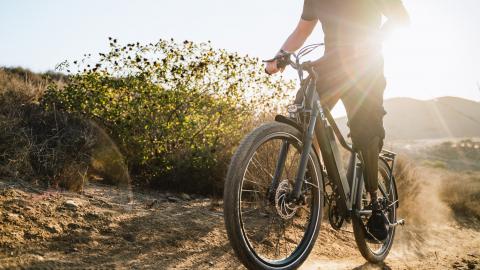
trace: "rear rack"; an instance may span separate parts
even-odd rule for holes
[[[393,152],[388,150],[382,149],[381,154],[380,152],[380,156],[386,160],[394,162],[392,161],[394,161],[397,154]]]

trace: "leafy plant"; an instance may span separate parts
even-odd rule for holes
[[[286,94],[293,85],[279,77],[266,76],[258,59],[214,48],[208,43],[195,43],[188,41],[176,44],[173,40],[161,40],[154,44],[133,43],[122,45],[110,37],[110,50],[97,56],[87,55],[81,61],[63,62],[58,68],[70,74],[68,83],[63,87],[52,85],[45,94],[41,103],[48,109],[54,108],[69,112],[80,113],[100,123],[118,144],[125,157],[136,182],[189,191],[211,192],[221,187],[224,170],[234,148],[246,131],[246,127],[263,112],[278,111],[288,99]]]

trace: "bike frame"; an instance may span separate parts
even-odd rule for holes
[[[340,198],[337,202],[341,215],[347,218],[350,217],[354,210],[360,207],[355,205],[357,192],[357,189],[362,187],[359,184],[363,175],[361,156],[348,144],[338,128],[328,108],[323,107],[316,89],[317,75],[312,65],[305,70],[311,75],[302,82],[303,88],[299,89],[304,92],[304,98],[301,106],[298,106],[294,113],[298,115],[309,115],[308,120],[305,126],[301,127],[304,135],[302,149],[299,166],[296,176],[294,189],[289,198],[293,201],[299,201],[301,198],[301,192],[304,181],[309,155],[315,139],[318,144],[317,154],[321,154],[328,176],[338,191]],[[284,141],[281,148],[274,175],[273,183],[278,183],[282,172],[288,150],[288,142]],[[339,150],[336,137],[340,143],[350,154],[349,162],[346,173],[342,162],[342,156]],[[395,154],[388,151],[383,152],[391,158],[392,168]],[[386,190],[380,187],[380,191],[385,194]],[[358,213],[361,214],[370,214],[368,213]]]

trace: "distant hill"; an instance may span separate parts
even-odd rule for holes
[[[442,97],[437,99],[423,101],[410,98],[395,98],[386,100],[384,104],[387,114],[384,119],[384,124],[387,134],[387,140],[404,140],[427,139],[453,138],[470,137],[480,137],[480,103],[462,98],[452,97]],[[346,121],[346,117],[336,119],[343,132],[347,133]]]

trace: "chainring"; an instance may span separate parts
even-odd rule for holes
[[[336,186],[332,184],[330,180],[327,180],[326,185],[326,187],[330,187],[330,192],[326,192],[326,193],[325,197],[328,208],[328,219],[330,224],[332,228],[336,230],[340,230],[345,220],[345,218],[341,215],[341,211],[338,209],[337,204],[338,195]]]
[[[341,215],[339,210],[334,199],[329,203],[328,208],[328,217],[331,227],[336,230],[340,230],[345,220],[343,216]]]

